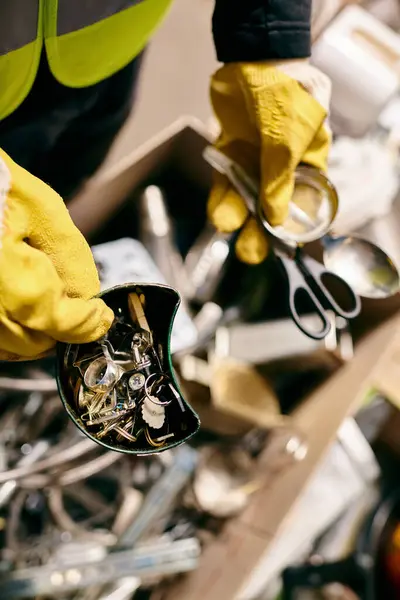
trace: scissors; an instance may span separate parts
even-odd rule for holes
[[[224,174],[246,203],[250,215],[256,218],[259,224],[269,239],[275,255],[280,261],[288,282],[288,292],[289,308],[292,319],[300,330],[310,338],[318,340],[324,339],[330,331],[331,323],[325,311],[329,309],[339,316],[345,319],[352,319],[360,313],[361,307],[361,301],[347,282],[337,275],[328,270],[320,263],[311,257],[303,254],[299,243],[294,240],[284,240],[281,235],[276,235],[273,229],[266,219],[259,198],[259,188],[256,182],[249,177],[240,166],[212,146],[205,148],[204,157],[215,169]],[[319,331],[311,330],[299,313],[299,305],[303,298],[321,318],[321,327]],[[341,306],[326,286],[324,281],[336,282],[346,294],[348,306],[346,309]],[[292,202],[289,207],[290,214],[298,221],[306,225],[310,225],[311,218]],[[327,179],[326,190],[332,190],[333,202],[337,203],[337,195],[331,183]],[[319,230],[316,239],[327,232]],[[317,172],[319,178],[324,177],[321,173]],[[338,206],[335,206],[334,215]],[[308,167],[304,169],[314,170]],[[328,222],[326,228],[330,227]]]

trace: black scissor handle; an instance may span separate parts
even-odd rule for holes
[[[300,330],[309,337],[316,340],[322,340],[328,335],[331,329],[331,324],[326,314],[324,309],[305,279],[299,268],[294,260],[279,254],[279,258],[285,271],[288,280],[289,294],[289,307],[292,319]],[[307,328],[297,309],[297,304],[300,292],[306,295],[314,310],[320,318],[322,323],[322,329],[317,331]]]
[[[312,283],[316,286],[317,290],[326,300],[330,307],[337,315],[347,319],[353,319],[361,312],[361,301],[352,288],[345,280],[331,271],[327,270],[323,265],[311,257],[298,252],[297,255],[297,263],[302,270],[303,274],[310,277]],[[324,274],[332,280],[336,280],[345,291],[349,299],[350,308],[346,310],[339,305],[326,286],[323,281]]]

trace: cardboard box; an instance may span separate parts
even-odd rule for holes
[[[202,151],[210,142],[210,137],[204,125],[195,118],[184,116],[122,160],[116,165],[92,180],[68,205],[73,220],[88,239],[92,241],[104,225],[121,210],[126,202],[132,199],[132,193],[145,186],[149,181],[153,182],[170,171],[188,183],[188,194],[192,186],[204,191],[205,196],[210,186],[212,176],[211,169],[202,158]],[[189,194],[186,202],[191,203]]]
[[[359,407],[371,387],[376,387],[378,380],[382,380],[382,364],[379,360],[383,353],[400,334],[400,317],[395,315],[364,337],[357,347],[355,358],[342,368],[309,396],[293,414],[294,424],[305,434],[310,449],[305,460],[276,477],[269,486],[258,491],[245,511],[238,517],[228,522],[221,536],[207,547],[202,556],[199,569],[185,577],[167,593],[166,600],[248,600],[245,591],[252,573],[286,523],[315,471],[333,442],[342,421]],[[202,151],[209,142],[207,133],[201,123],[191,118],[183,118],[91,183],[69,206],[73,219],[91,241],[99,236],[104,225],[114,219],[135,196],[136,191],[151,181],[172,172],[172,185],[182,178],[185,182],[186,195],[180,196],[190,208],[191,195],[198,188],[205,202],[212,175],[211,170],[202,158]],[[113,239],[119,237],[119,232],[108,225],[106,234]],[[383,307],[377,320],[383,320],[389,316]],[[398,377],[393,376],[393,386],[397,386]]]

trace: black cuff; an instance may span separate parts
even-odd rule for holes
[[[256,27],[246,27],[234,32],[230,32],[223,29],[213,30],[217,57],[220,62],[238,62],[259,61],[273,59],[296,59],[309,57],[311,52],[311,38],[309,25],[300,24],[296,25],[292,24],[290,28],[283,28],[269,29],[264,26]]]
[[[311,48],[310,22],[311,18],[311,0],[215,0],[215,7],[213,17],[213,33],[218,60],[225,62],[256,61],[272,59],[298,59],[310,56]]]

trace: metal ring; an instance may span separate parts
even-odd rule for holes
[[[166,406],[172,403],[172,399],[167,401],[163,402],[159,400],[155,400],[151,395],[148,390],[149,384],[149,380],[153,377],[161,375],[164,379],[168,377],[163,373],[152,373],[147,379],[144,386],[145,392],[145,396],[154,404],[161,406]]]

